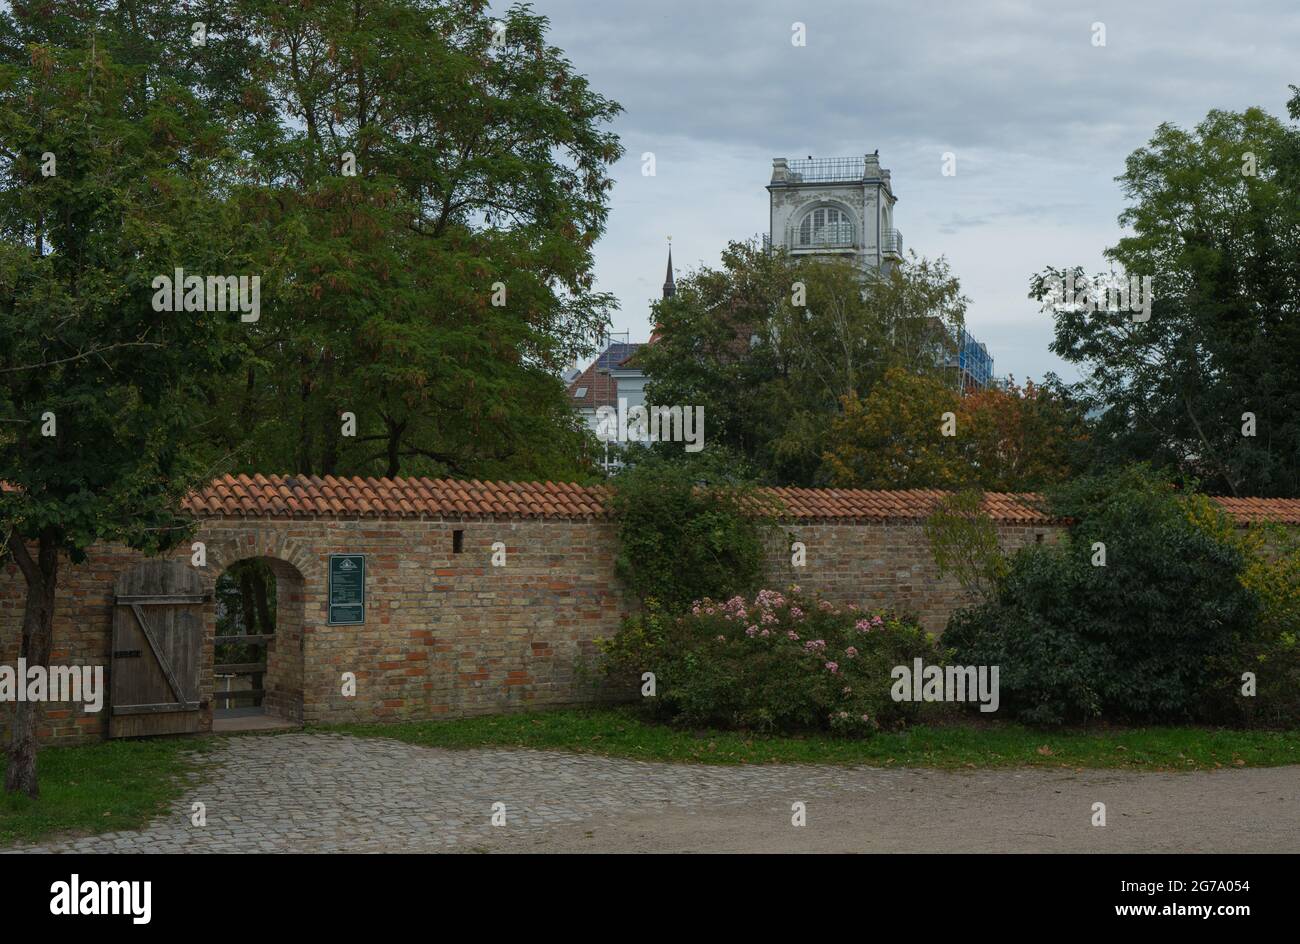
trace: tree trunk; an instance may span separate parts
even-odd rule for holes
[[[254,368],[250,366],[247,370],[244,394],[240,412],[242,432],[246,435],[254,428],[255,420],[256,375]]]
[[[317,374],[313,381],[314,389],[323,390],[330,407],[324,411],[321,417],[321,450],[320,475],[335,475],[338,464],[338,451],[340,432],[339,421],[340,413],[330,394],[333,388],[332,380],[333,356],[327,348],[322,354]]]
[[[335,475],[337,469],[338,461],[338,443],[339,429],[338,412],[326,412],[322,417],[322,428],[320,476]]]
[[[16,533],[12,534],[10,550],[24,575],[27,585],[20,654],[29,668],[37,666],[48,669],[51,654],[55,591],[57,583],[58,551],[54,532],[46,528],[40,535],[37,560],[33,561],[22,537]],[[21,700],[16,704],[5,784],[5,793],[23,792],[33,799],[39,796],[36,764],[37,746],[37,729],[41,713],[41,704]],[[27,679],[19,678],[17,684],[25,684]]]
[[[304,475],[311,475],[312,467],[312,456],[311,393],[312,387],[308,372],[309,360],[304,352],[300,357],[300,405],[301,411],[299,423],[298,467],[295,471]]]
[[[268,579],[274,580],[274,575],[269,576],[265,570],[259,568],[254,585],[255,602],[262,634],[270,634],[275,632],[275,621],[270,608],[268,598],[269,594]]]
[[[405,423],[397,424],[387,421],[387,448],[388,466],[385,473],[386,478],[396,478],[400,471],[400,449]]]
[[[241,568],[240,578],[241,604],[244,634],[249,635],[256,635],[256,615],[254,597],[254,578],[247,565]]]

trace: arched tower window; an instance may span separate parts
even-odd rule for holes
[[[798,228],[796,248],[830,247],[848,247],[854,245],[854,226],[849,214],[839,208],[824,206],[813,209],[804,216]]]

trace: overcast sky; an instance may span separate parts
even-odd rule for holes
[[[669,233],[678,275],[701,264],[716,265],[726,241],[766,231],[771,158],[857,156],[878,149],[898,198],[894,221],[908,247],[927,257],[946,256],[969,298],[968,327],[993,353],[997,374],[1040,378],[1048,369],[1075,380],[1077,372],[1049,352],[1050,322],[1026,296],[1030,275],[1048,265],[1103,269],[1101,252],[1117,240],[1123,199],[1115,180],[1128,153],[1147,142],[1160,121],[1192,126],[1212,108],[1238,110],[1254,104],[1284,118],[1289,83],[1300,84],[1300,3],[1294,0],[1072,2],[1068,0],[914,0],[889,3],[843,0],[534,0],[534,9],[552,19],[551,38],[598,91],[625,106],[615,126],[627,152],[616,168],[609,229],[596,249],[597,286],[621,300],[614,328],[642,341],[649,335],[648,305],[660,293]],[[656,154],[657,176],[641,176],[641,154]],[[945,151],[956,154],[957,176],[941,176]],[[806,47],[790,42],[795,21],[806,24]],[[1092,23],[1104,23],[1106,46],[1094,47]]]

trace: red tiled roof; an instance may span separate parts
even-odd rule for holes
[[[615,406],[618,402],[618,383],[611,371],[618,369],[634,369],[631,364],[638,351],[646,345],[641,343],[615,342],[608,345],[591,364],[568,384],[567,391],[572,407],[576,409],[597,409],[602,406]],[[580,391],[584,391],[580,398],[576,394]]]
[[[489,482],[418,478],[347,478],[304,476],[226,476],[188,497],[184,506],[196,515],[207,517],[313,517],[330,516],[388,518],[599,518],[607,516],[610,490],[603,486],[582,486],[570,483]],[[873,490],[775,488],[762,490],[781,501],[786,519],[797,520],[916,520],[926,517],[946,493],[935,490],[877,491]],[[1220,505],[1240,522],[1267,521],[1300,524],[1300,499],[1218,498]],[[1047,524],[1052,519],[1035,507],[1038,496],[1030,494],[985,493],[984,509],[993,519],[1004,523]]]
[[[567,392],[573,409],[595,409],[608,405],[616,405],[618,400],[617,381],[609,372],[598,370],[597,361],[593,363],[568,384]],[[576,396],[581,391],[583,396]]]
[[[851,489],[819,489],[774,488],[764,490],[779,499],[785,507],[785,516],[797,519],[863,519],[874,520],[923,518],[929,515],[940,501],[950,493],[938,490],[912,490],[886,491]],[[985,492],[982,509],[995,520],[1008,523],[1049,523],[1053,518],[1036,508],[1037,495]]]
[[[1236,497],[1217,497],[1213,500],[1239,522],[1245,523],[1256,522],[1272,522],[1290,524],[1300,524],[1300,499]]]
[[[419,478],[348,478],[305,476],[225,476],[187,497],[183,506],[194,514],[206,517],[315,517],[330,516],[392,518],[449,517],[519,517],[582,518],[604,516],[606,491],[599,487],[586,487],[568,483],[506,483]]]

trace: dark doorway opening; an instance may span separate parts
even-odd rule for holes
[[[281,636],[281,591],[287,575],[279,574],[273,564],[284,564],[265,558],[251,558],[234,562],[217,579],[215,589],[215,629],[213,655],[213,731],[252,730],[287,726],[296,720],[282,702],[282,686],[275,681],[283,673],[277,665],[276,648]]]

